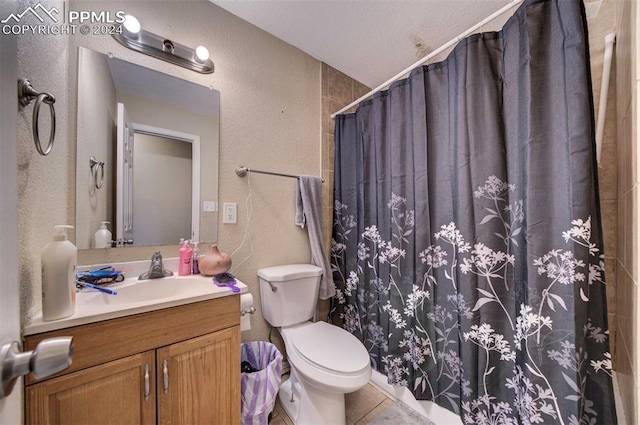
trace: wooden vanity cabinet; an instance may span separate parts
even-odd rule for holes
[[[74,336],[75,351],[72,366],[54,377],[36,382],[31,375],[25,380],[26,424],[96,424],[240,424],[240,361],[239,296],[235,295],[91,324],[28,336],[25,340],[26,349],[32,349],[41,339],[65,335]]]
[[[158,424],[236,424],[240,422],[240,354],[239,350],[240,342],[239,333],[234,329],[228,329],[162,348],[157,351],[157,376]],[[230,410],[229,406],[234,404],[229,397],[237,397],[232,401],[237,401],[237,406]]]
[[[115,423],[128,424],[154,424],[156,420],[155,392],[150,389],[147,397],[145,397],[145,372],[150,378],[155,359],[155,352],[147,352],[110,362],[33,385],[26,389],[27,424],[77,424],[110,425]],[[147,378],[148,387],[152,382]]]

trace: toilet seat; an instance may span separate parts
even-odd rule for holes
[[[336,374],[349,375],[358,375],[370,367],[370,360],[367,350],[357,338],[343,329],[325,322],[315,322],[299,328],[291,333],[290,344],[300,356],[309,363],[319,369]]]

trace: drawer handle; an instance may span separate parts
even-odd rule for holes
[[[150,390],[150,382],[149,369],[149,365],[145,364],[144,385],[144,401],[148,401],[149,400]]]
[[[166,359],[164,359],[163,362],[163,392],[166,396],[168,393],[169,382],[168,371],[168,363]]]

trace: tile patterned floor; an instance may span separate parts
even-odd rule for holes
[[[370,384],[368,384],[360,390],[346,395],[345,399],[346,421],[346,425],[364,425],[368,423],[393,404],[392,400],[388,398],[382,393]],[[278,401],[275,406],[272,418],[269,425],[293,425],[293,423],[284,410]]]
[[[346,395],[345,399],[346,421],[346,425],[366,425],[383,412],[384,410],[393,405],[394,402],[370,384],[368,384],[363,388],[356,392]],[[269,425],[293,425],[293,423],[277,400]],[[619,388],[615,371],[613,377],[619,424],[626,424],[625,416],[620,399]]]

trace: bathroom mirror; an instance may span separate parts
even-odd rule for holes
[[[215,90],[79,46],[78,61],[76,199],[76,246],[81,249],[95,248],[93,236],[103,221],[108,221],[113,240],[123,241],[122,246],[175,245],[182,238],[211,243],[217,240],[218,156],[219,132],[219,92]]]

